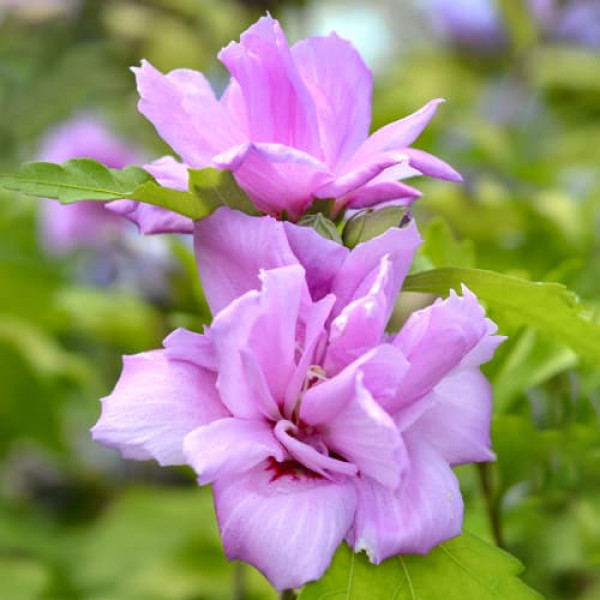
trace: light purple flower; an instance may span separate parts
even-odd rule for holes
[[[39,153],[40,160],[59,163],[74,158],[92,158],[112,168],[121,168],[140,160],[139,151],[116,136],[98,119],[89,115],[80,115],[48,132],[42,144]],[[42,239],[49,250],[58,253],[64,253],[76,247],[102,244],[112,237],[128,223],[105,208],[106,204],[93,201],[62,205],[58,201],[47,200],[42,207],[40,226]]]
[[[49,251],[61,254],[82,246],[100,246],[113,239],[129,225],[122,216],[137,224],[141,233],[148,234],[176,231],[192,233],[192,225],[189,219],[160,207],[153,206],[128,200],[118,200],[110,202],[85,201],[63,206],[57,201],[48,200],[43,204],[40,223],[41,237]],[[81,114],[50,131],[42,142],[38,160],[60,163],[73,158],[89,158],[100,162],[110,168],[119,169],[142,162],[141,152],[115,134],[99,119],[89,114]],[[172,174],[178,174],[177,163],[172,159],[164,158],[144,166],[162,186],[177,187]]]
[[[497,4],[492,0],[463,0],[459,2],[449,2],[445,0],[422,0],[422,4],[427,12],[433,26],[438,33],[460,46],[482,50],[493,50],[502,49],[506,44],[507,36]]]
[[[497,3],[492,0],[461,0],[461,2],[450,2],[446,0],[421,0],[435,29],[453,42],[471,49],[494,51],[506,49],[508,40],[508,34]],[[559,0],[526,0],[525,7],[536,27],[551,39],[564,41],[591,48],[600,48],[600,3],[596,0],[573,0],[569,2],[563,2]]]
[[[584,46],[598,50],[600,49],[600,4],[595,0],[582,0],[569,3],[562,8],[556,28],[556,35],[560,39],[572,42],[579,45]]]
[[[303,227],[221,209],[195,226],[197,262],[210,306],[216,312],[213,323],[202,335],[179,329],[166,338],[163,349],[125,357],[123,373],[112,394],[103,400],[102,415],[92,431],[95,440],[137,460],[154,458],[162,465],[190,464],[197,471],[199,484],[213,483],[217,516],[227,557],[252,562],[279,589],[298,586],[322,576],[337,546],[345,539],[357,551],[364,549],[374,563],[399,553],[423,553],[461,531],[463,503],[451,465],[493,459],[490,445],[491,389],[478,366],[489,359],[500,340],[474,295],[467,289],[412,315],[398,334],[386,335],[385,326],[420,239],[413,222],[403,229],[395,228],[351,251]]]
[[[353,46],[336,35],[309,38],[290,47],[278,22],[267,15],[242,34],[240,43],[232,42],[220,52],[219,58],[231,73],[231,81],[221,98],[217,99],[207,79],[199,72],[180,68],[164,75],[145,60],[135,71],[140,96],[139,109],[154,125],[158,132],[189,167],[229,169],[260,211],[275,216],[286,214],[292,220],[298,219],[315,198],[335,198],[337,211],[347,207],[358,208],[393,200],[410,204],[420,192],[398,180],[418,174],[459,181],[461,177],[442,161],[422,151],[410,148],[434,114],[440,100],[433,100],[415,113],[382,128],[369,137],[371,114],[372,75]],[[184,188],[188,181],[184,177],[179,185]]]

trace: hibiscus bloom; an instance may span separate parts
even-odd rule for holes
[[[138,225],[141,232],[146,234],[179,231],[191,233],[192,227],[190,220],[180,215],[162,208],[127,200],[118,200],[110,202],[86,201],[63,205],[54,200],[47,200],[42,206],[40,220],[40,235],[47,249],[56,254],[63,254],[83,246],[100,247],[114,240],[129,225],[124,216]],[[42,141],[38,155],[40,160],[59,163],[75,158],[89,158],[100,162],[110,168],[119,169],[142,162],[141,151],[114,133],[98,118],[90,114],[81,114],[49,131]],[[162,185],[173,187],[172,176],[174,169],[168,160],[159,160],[146,167]],[[163,166],[166,162],[169,168],[166,173]]]
[[[196,249],[201,278],[215,318],[203,335],[179,329],[165,339],[164,348],[124,358],[124,370],[112,394],[103,400],[102,415],[92,431],[95,440],[137,460],[155,459],[162,465],[189,464],[197,471],[199,484],[212,483],[218,520],[227,557],[251,562],[279,589],[295,587],[322,576],[336,548],[344,539],[357,551],[364,549],[374,563],[401,552],[423,553],[461,531],[463,503],[451,465],[493,459],[490,444],[491,389],[478,366],[490,358],[500,339],[475,298],[467,289],[412,315],[397,335],[384,332],[398,292],[420,240],[414,224],[391,230],[351,251],[303,227],[221,209],[196,225]]]
[[[113,238],[128,222],[106,209],[106,203],[91,201],[65,205],[53,200],[48,200],[42,205],[40,223],[41,236],[49,251],[60,254],[67,252],[79,246],[100,245]],[[90,115],[82,114],[50,130],[42,142],[39,154],[41,160],[60,163],[73,158],[89,158],[97,160],[112,168],[121,168],[140,160],[140,152],[113,133],[98,119]]]
[[[399,180],[419,174],[459,181],[461,176],[442,161],[422,151],[410,147],[428,123],[441,100],[433,100],[412,115],[383,127],[369,137],[371,114],[372,74],[353,46],[333,33],[326,37],[311,37],[290,47],[278,22],[267,15],[242,34],[240,42],[232,42],[220,52],[219,58],[231,74],[231,81],[221,98],[217,99],[207,79],[199,72],[180,68],[164,75],[146,61],[134,70],[141,99],[137,107],[154,125],[161,136],[190,168],[212,167],[231,170],[237,181],[262,213],[297,220],[316,198],[334,198],[337,213],[347,207],[360,208],[390,201],[409,203],[421,194]],[[176,187],[185,189],[188,180],[184,176]]]

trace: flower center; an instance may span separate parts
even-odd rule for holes
[[[318,365],[310,365],[307,371],[303,392],[312,387],[327,380],[327,376],[325,371],[322,366]]]
[[[332,479],[341,476],[355,476],[358,470],[355,465],[331,456],[328,448],[320,433],[313,427],[299,426],[288,420],[281,420],[275,425],[274,435],[298,465],[325,478]]]
[[[300,425],[300,409],[303,397],[307,390],[327,380],[327,374],[321,365],[310,365],[307,370],[300,393],[294,405],[291,416],[291,421],[297,425]]]

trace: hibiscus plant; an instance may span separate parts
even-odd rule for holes
[[[203,73],[179,68],[164,75],[148,61],[133,69],[140,98],[138,108],[174,152],[147,163],[127,147],[118,162],[103,156],[104,134],[85,116],[78,121],[81,140],[96,139],[91,150],[44,153],[45,162],[26,163],[20,172],[0,176],[1,187],[63,202],[73,209],[48,222],[48,245],[58,248],[99,235],[96,230],[133,221],[143,234],[167,233],[186,237],[193,245],[197,275],[212,318],[203,331],[175,327],[159,347],[124,357],[120,378],[106,397],[91,435],[97,443],[118,450],[124,458],[192,468],[199,485],[211,485],[221,540],[226,558],[252,564],[284,598],[532,599],[540,596],[518,578],[523,566],[504,550],[496,530],[495,545],[464,530],[464,503],[454,467],[477,462],[485,485],[487,462],[496,460],[491,438],[493,388],[482,369],[517,322],[547,333],[582,356],[596,361],[600,356],[600,327],[582,311],[571,293],[556,283],[537,283],[452,260],[436,262],[411,207],[422,193],[405,180],[422,176],[459,183],[462,177],[442,159],[413,147],[443,101],[434,98],[419,110],[371,132],[372,73],[352,44],[334,33],[289,44],[277,20],[265,15],[218,53],[231,78],[219,97]],[[401,314],[404,302],[417,292],[419,303]],[[493,521],[493,498],[487,510]]]

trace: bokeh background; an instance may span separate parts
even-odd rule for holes
[[[290,41],[335,30],[355,43],[375,73],[374,128],[410,113],[435,96],[448,100],[416,145],[448,161],[464,175],[464,185],[422,180],[415,183],[425,193],[415,210],[427,243],[418,258],[419,266],[476,266],[535,280],[562,282],[577,292],[594,320],[600,303],[600,5],[599,0],[296,0],[0,0],[0,171],[11,171],[22,161],[60,155],[61,133],[74,121],[99,123],[141,163],[170,152],[136,109],[137,94],[130,67],[145,57],[163,71],[179,67],[202,69],[217,89],[225,87],[226,73],[216,59],[217,51],[268,10],[282,22]],[[0,597],[7,600],[176,600],[275,598],[266,581],[252,569],[231,565],[224,559],[214,520],[210,490],[199,490],[190,471],[121,461],[116,453],[93,444],[88,431],[100,412],[98,399],[110,391],[120,371],[121,356],[157,347],[167,332],[180,325],[199,330],[210,318],[197,280],[189,239],[173,236],[142,237],[124,222],[56,244],[49,229],[64,221],[48,202],[0,191]],[[538,331],[515,326],[486,372],[495,385],[494,446],[499,458],[495,464],[459,468],[467,505],[466,528],[510,551],[526,565],[524,579],[550,599],[600,600],[600,369]],[[72,151],[86,157],[93,150]]]

